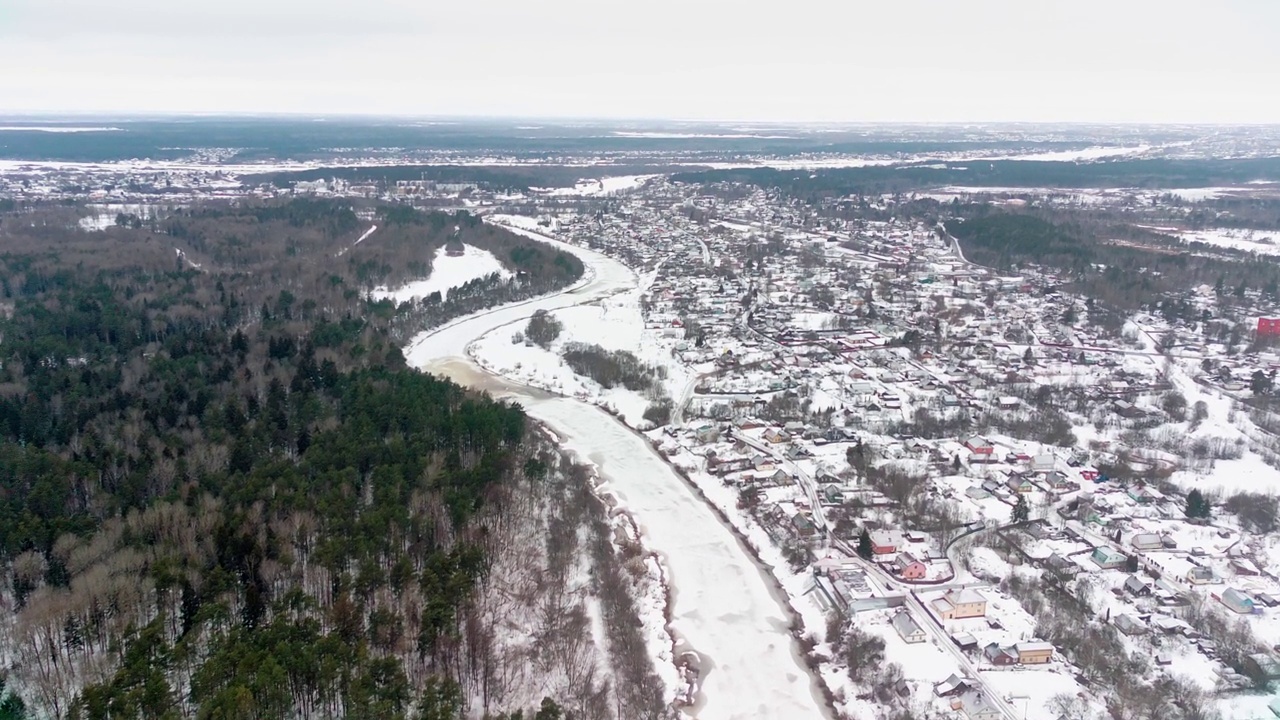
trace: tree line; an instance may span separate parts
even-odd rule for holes
[[[500,647],[493,609],[495,568],[508,567],[518,546],[524,572],[541,572],[554,553],[511,542],[513,532],[544,523],[554,488],[586,481],[556,461],[553,448],[533,435],[523,410],[406,368],[394,330],[404,317],[365,300],[352,258],[337,255],[358,228],[341,205],[299,204],[194,208],[159,228],[116,228],[90,236],[41,225],[3,226],[0,294],[11,312],[0,323],[0,551],[7,573],[0,600],[16,620],[4,644],[8,687],[34,717],[105,718],[451,718],[478,711],[509,719],[518,709],[550,719],[572,706],[580,714],[604,702],[638,717],[662,717],[661,686],[637,673],[627,693],[599,674],[572,687],[537,682],[537,675],[560,677],[594,651],[563,629],[543,635],[549,655],[539,665],[513,659],[516,649]],[[501,238],[471,222],[470,229],[524,255],[524,272],[544,286],[571,278],[550,249],[515,236]],[[556,693],[545,704],[519,709],[530,685]],[[619,560],[602,548],[587,567],[597,577]],[[185,241],[201,269],[174,259],[173,243]],[[446,233],[468,220],[453,216],[423,222]],[[549,582],[519,605],[537,607],[557,587]],[[607,651],[632,643],[622,620]],[[603,508],[575,515],[578,523],[602,522]],[[534,667],[533,676],[508,671],[513,665]],[[621,618],[635,609],[614,597]]]

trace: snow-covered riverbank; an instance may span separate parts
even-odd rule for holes
[[[597,407],[577,400],[550,396],[484,372],[467,357],[466,346],[497,328],[525,319],[539,309],[553,310],[582,304],[637,288],[638,279],[631,270],[604,255],[537,236],[541,240],[575,253],[592,269],[592,277],[569,292],[470,316],[416,338],[405,351],[410,364],[521,402],[531,415],[562,435],[565,447],[596,466],[602,480],[601,492],[616,497],[617,505],[633,517],[648,548],[662,558],[671,587],[668,614],[677,652],[695,651],[703,674],[698,701],[689,711],[700,718],[826,718],[825,705],[791,635],[789,614],[782,597],[733,532],[644,438]],[[663,668],[663,678],[673,679],[675,669]]]

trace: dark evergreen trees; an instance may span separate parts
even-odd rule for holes
[[[1024,495],[1019,494],[1015,503],[1012,509],[1012,521],[1015,523],[1027,522],[1029,518],[1029,508]]]
[[[859,556],[868,560],[873,556],[873,548],[869,532],[864,527],[859,536],[858,542],[856,550]]]
[[[1206,519],[1210,517],[1211,507],[1199,489],[1193,489],[1187,493],[1185,513],[1188,518],[1197,519]]]

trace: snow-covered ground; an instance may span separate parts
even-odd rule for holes
[[[640,287],[592,303],[556,310],[552,314],[563,326],[560,337],[546,349],[514,341],[524,331],[525,323],[517,322],[488,333],[469,348],[470,355],[485,369],[519,382],[591,402],[618,412],[631,427],[644,427],[643,414],[656,397],[619,387],[604,388],[591,379],[576,374],[562,359],[561,352],[565,344],[575,342],[599,345],[607,350],[631,352],[647,365],[664,368],[666,372],[660,394],[678,400],[693,376],[692,372],[672,355],[678,341],[657,336],[654,331],[646,330],[639,306],[639,296],[652,277],[643,279]]]
[[[443,299],[447,297],[449,291],[470,281],[496,273],[505,278],[512,274],[488,251],[467,245],[460,256],[449,255],[443,246],[437,250],[433,260],[431,273],[428,278],[411,282],[401,287],[393,289],[380,286],[370,294],[376,299],[390,298],[399,303],[416,298],[424,298],[439,290]]]
[[[1188,243],[1197,242],[1218,247],[1240,250],[1267,255],[1280,255],[1280,233],[1269,231],[1233,228],[1220,228],[1195,231],[1181,230],[1174,228],[1162,228],[1152,227],[1152,229],[1170,234]]]
[[[647,547],[663,557],[671,586],[670,627],[678,653],[697,652],[702,670],[701,694],[693,713],[700,718],[825,718],[824,704],[795,650],[784,605],[744,547],[715,514],[654,450],[647,440],[593,405],[574,399],[550,396],[484,373],[467,358],[466,349],[475,339],[528,318],[536,309],[558,310],[636,289],[639,281],[630,269],[598,253],[538,236],[540,240],[577,254],[591,270],[591,276],[567,292],[472,315],[415,338],[405,352],[410,364],[521,402],[531,416],[546,423],[565,438],[564,446],[596,465],[604,483],[601,490],[616,497],[620,506],[635,518]],[[675,693],[674,668],[659,668]],[[670,656],[670,648],[651,647],[653,657]]]
[[[106,126],[76,126],[53,124],[49,125],[16,125],[0,126],[0,132],[33,132],[56,133],[77,133],[100,132],[120,132],[123,128]]]
[[[344,256],[346,252],[365,241],[369,237],[378,229],[377,224],[373,225],[367,230],[348,248],[344,249],[338,253],[339,257]]]
[[[598,179],[586,179],[580,180],[571,188],[557,188],[549,190],[532,189],[536,192],[543,192],[548,195],[555,196],[601,196],[634,189],[657,175],[650,174],[648,175],[639,175],[608,177]]]
[[[79,227],[87,231],[101,231],[116,225],[118,214],[135,215],[141,219],[146,220],[170,212],[173,207],[150,204],[116,204],[90,204],[85,207],[93,214],[80,219]]]

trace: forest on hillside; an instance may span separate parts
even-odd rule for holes
[[[496,300],[479,293],[468,303],[394,307],[366,299],[370,283],[395,282],[406,267],[425,275],[438,244],[456,240],[491,249],[518,277],[498,298],[570,284],[583,270],[547,246],[489,227],[464,214],[432,217],[397,208],[382,215],[387,231],[351,249],[364,225],[342,204],[302,200],[289,203],[203,206],[139,227],[87,234],[28,215],[21,223],[0,217],[0,553],[6,570],[0,605],[7,621],[0,645],[9,716],[76,718],[459,718],[664,717],[664,695],[636,626],[629,558],[614,551],[608,516],[591,493],[586,471],[566,462],[518,406],[498,402],[406,367],[398,346],[405,335]],[[586,632],[586,602],[597,603],[607,628],[604,641]]]

